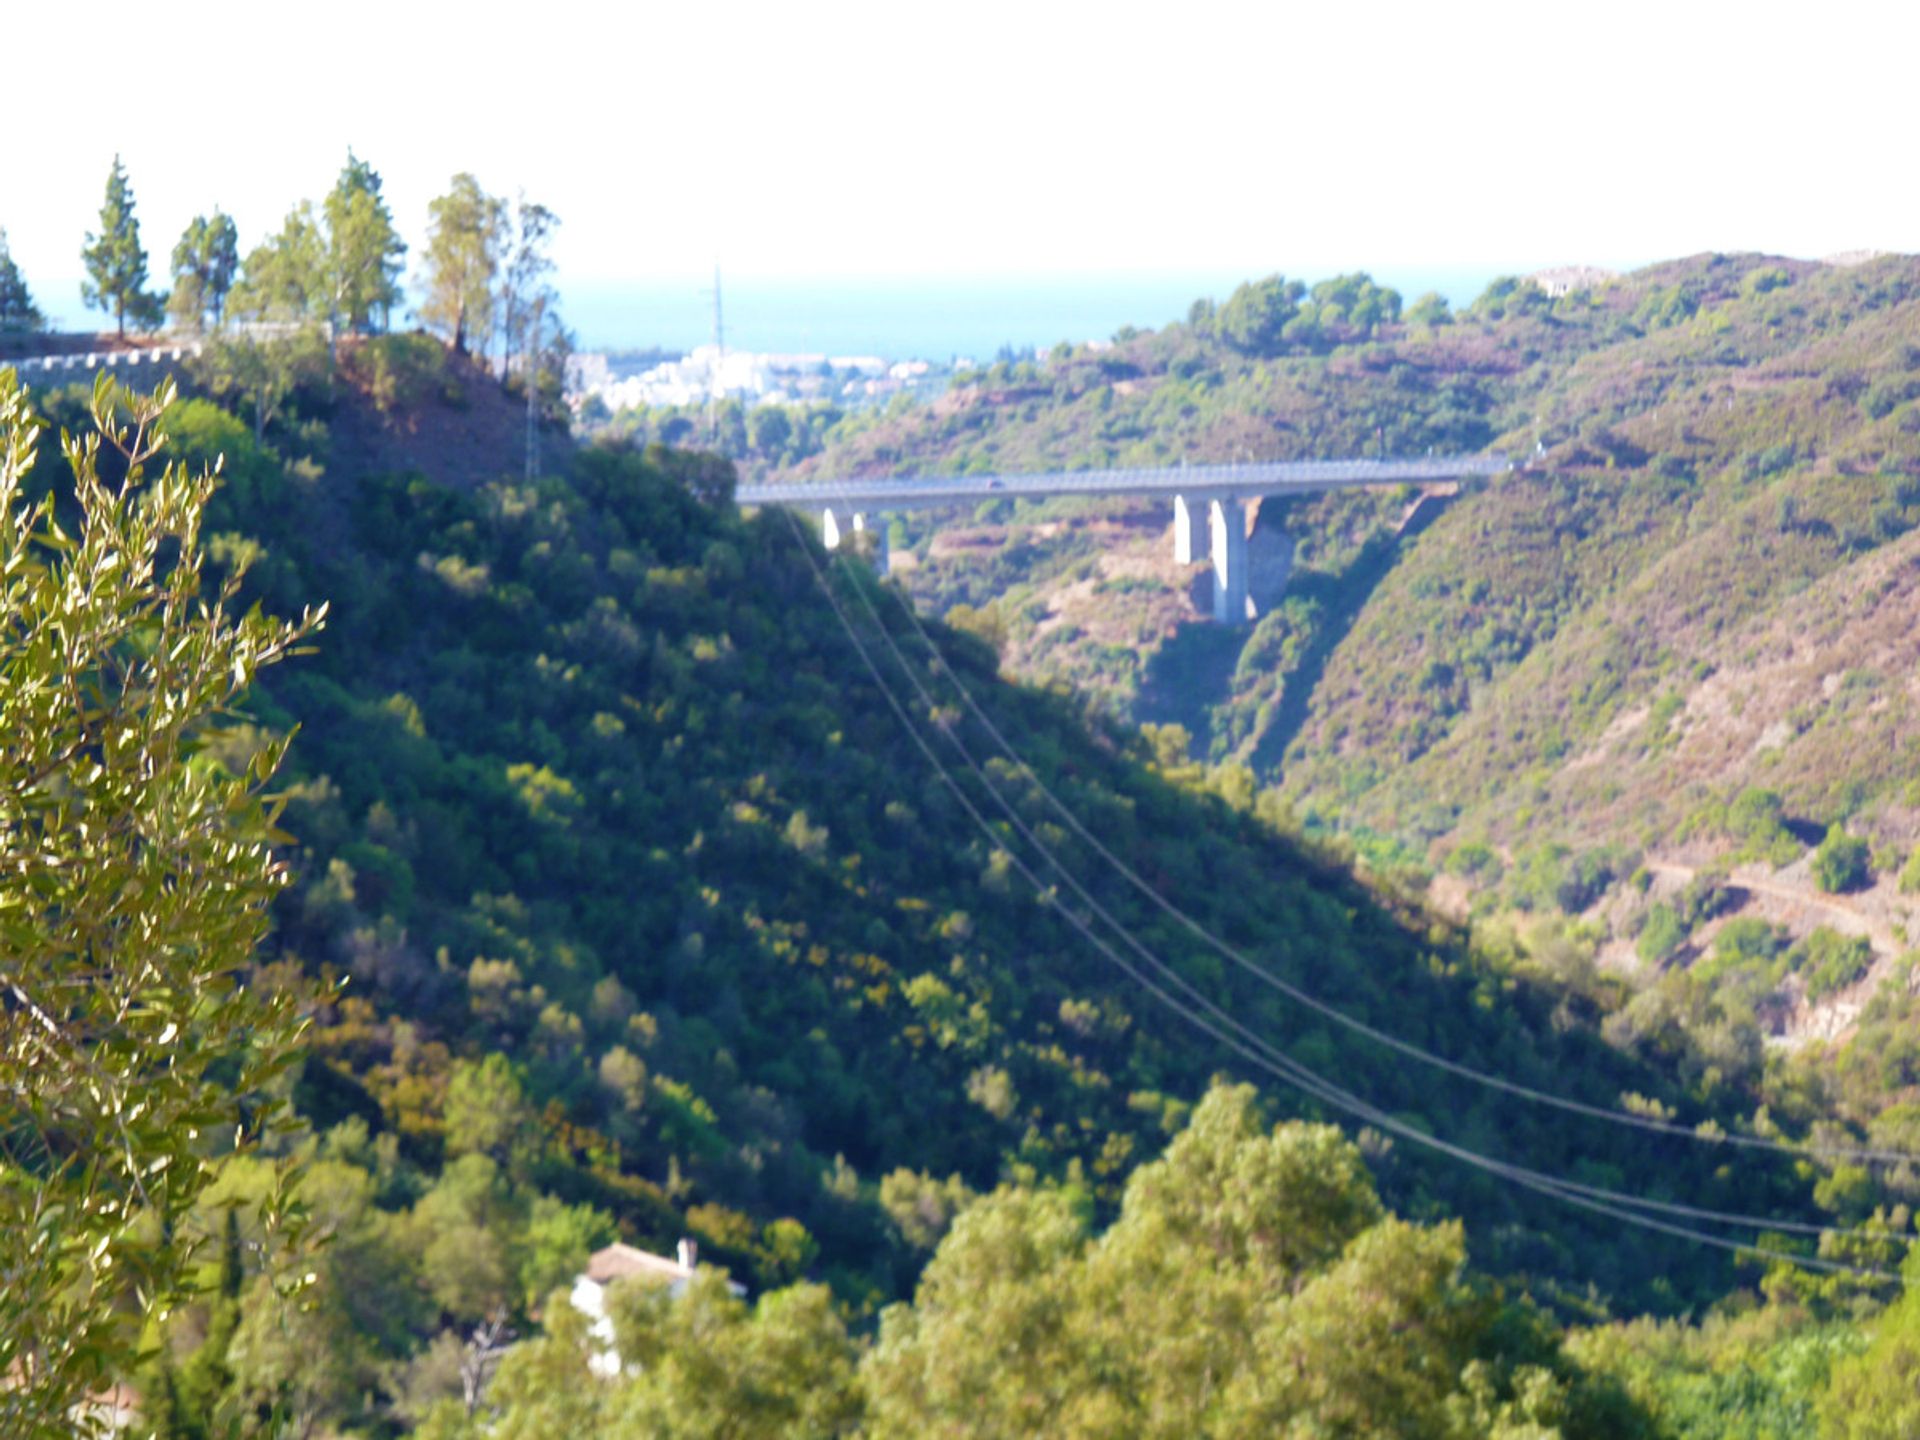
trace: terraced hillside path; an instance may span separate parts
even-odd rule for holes
[[[1747,897],[1728,913],[1704,925],[1693,937],[1696,946],[1710,946],[1714,933],[1731,919],[1752,915],[1786,927],[1799,939],[1822,924],[1844,935],[1866,937],[1874,952],[1874,962],[1863,979],[1816,1006],[1799,997],[1776,1044],[1794,1046],[1812,1039],[1839,1038],[1849,1031],[1869,998],[1892,972],[1897,959],[1909,948],[1907,925],[1913,911],[1898,895],[1892,877],[1884,877],[1871,888],[1851,894],[1832,894],[1819,890],[1810,877],[1810,856],[1780,870],[1754,864],[1736,866],[1727,873],[1725,886]],[[1701,866],[1648,857],[1642,862],[1664,894],[1677,891],[1697,878]]]

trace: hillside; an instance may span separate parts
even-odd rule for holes
[[[569,481],[454,489],[373,475],[356,482],[351,542],[331,554],[308,551],[297,490],[263,491],[232,523],[265,549],[256,569],[269,601],[309,588],[338,598],[321,652],[261,696],[261,717],[302,731],[287,825],[304,843],[303,886],[282,920],[285,950],[352,975],[354,998],[317,1033],[330,1116],[361,1113],[433,1157],[447,1140],[443,1089],[460,1066],[494,1050],[523,1059],[529,1104],[561,1106],[574,1138],[566,1184],[657,1244],[687,1226],[728,1263],[769,1281],[794,1264],[792,1225],[852,1294],[890,1291],[911,1268],[876,1186],[898,1170],[986,1187],[1009,1165],[1080,1175],[1107,1196],[1230,1054],[1186,1035],[1104,966],[975,833],[886,709],[776,514],[742,525],[717,504],[724,477],[696,457],[584,454]],[[1544,1082],[1571,1071],[1596,1099],[1665,1088],[1658,1074],[1624,1069],[1593,1035],[1549,1026],[1556,989],[1501,977],[1416,916],[1397,916],[1339,872],[1218,801],[1172,788],[1120,734],[1084,731],[1071,704],[1006,687],[988,698],[1001,723],[1123,857],[1278,971],[1447,1053],[1499,1057]],[[1367,1088],[1373,1102],[1441,1120],[1430,1083],[1174,945],[1169,954],[1235,1008]],[[1402,1205],[1458,1212],[1487,1200],[1488,1263],[1558,1267],[1538,1246],[1565,1223],[1410,1153],[1388,1168]],[[1606,1131],[1578,1138],[1464,1090],[1449,1099],[1456,1125],[1533,1159],[1609,1153]],[[1116,884],[1095,882],[1105,902],[1167,946],[1173,935]],[[949,634],[947,659],[977,684],[990,676],[980,652]],[[1647,1271],[1593,1254],[1611,1288]],[[1731,1202],[1734,1180],[1696,1170],[1698,1181]],[[1493,985],[1510,1003],[1490,1015],[1474,997]],[[1085,872],[1093,857],[1043,826]],[[1702,1262],[1671,1257],[1661,1268],[1686,1275]]]
[[[1420,1066],[1297,1006],[1212,955],[1097,864],[1010,763],[996,757],[960,790],[991,813],[1001,796],[1090,889],[1083,898],[1054,871],[1038,904],[1019,867],[1041,857],[998,817],[988,841],[907,734],[854,644],[899,644],[934,704],[896,694],[933,746],[944,732],[984,759],[993,738],[958,709],[961,675],[1023,756],[1114,853],[1262,969],[1407,1042],[1585,1104],[1799,1134],[1827,1120],[1831,1098],[1721,1071],[1685,1034],[1635,1052],[1601,1030],[1623,993],[1511,951],[1473,949],[1462,932],[1355,880],[1334,855],[1281,834],[1252,788],[1085,714],[1076,700],[1004,681],[976,637],[936,625],[937,667],[896,596],[847,567],[834,580],[851,636],[812,571],[822,556],[777,514],[735,514],[730,466],[706,455],[585,449],[534,485],[463,471],[455,484],[357,468],[355,427],[392,424],[352,364],[256,445],[247,426],[200,397],[169,417],[180,458],[225,463],[210,547],[269,610],[327,598],[335,608],[316,651],[258,689],[247,725],[212,746],[207,761],[238,768],[270,732],[297,730],[285,798],[298,878],[281,902],[261,984],[344,976],[345,996],[322,1006],[293,1096],[312,1129],[301,1150],[313,1202],[333,1235],[304,1346],[334,1358],[339,1413],[432,1379],[435,1348],[492,1313],[526,1314],[614,1234],[661,1249],[683,1234],[756,1288],[821,1278],[859,1315],[906,1293],[959,1208],[1000,1181],[1058,1187],[1099,1224],[1116,1215],[1128,1177],[1178,1133],[1217,1074],[1269,1079],[1216,1039],[1190,1032],[1080,936],[1096,900],[1227,1013],[1405,1129],[1357,1136],[1386,1201],[1414,1221],[1464,1217],[1476,1265],[1545,1301],[1580,1309],[1674,1310],[1722,1294],[1742,1273],[1724,1254],[1562,1205],[1412,1144],[1422,1133],[1591,1184],[1717,1209],[1862,1220],[1902,1182],[1821,1188],[1806,1167],[1757,1152],[1728,1155],[1543,1109]],[[250,1385],[216,1368],[277,1312],[236,1259],[231,1310],[197,1308],[173,1337],[185,1395]],[[1336,1112],[1268,1083],[1273,1113],[1337,1119]],[[265,1180],[242,1161],[205,1219]],[[53,394],[48,412],[70,420],[73,395]]]
[[[1432,897],[1455,912],[1564,910],[1586,918],[1585,946],[1618,969],[1704,956],[1725,919],[1763,914],[1762,889],[1792,893],[1777,917],[1795,944],[1847,923],[1806,876],[1807,850],[1836,824],[1874,847],[1872,965],[1813,1005],[1789,976],[1761,1028],[1779,1042],[1838,1033],[1900,962],[1911,917],[1895,877],[1920,834],[1910,803],[1909,703],[1900,674],[1913,612],[1905,575],[1920,488],[1920,261],[1894,255],[1847,267],[1717,254],[1672,262],[1560,298],[1508,281],[1456,316],[1424,307],[1328,322],[1350,280],[1298,294],[1255,285],[1157,332],[1055,354],[1045,366],[997,367],[938,405],[859,430],[792,469],[791,478],[903,468],[962,470],[1505,447],[1525,469],[1436,505],[1403,531],[1411,496],[1331,497],[1266,507],[1300,544],[1288,597],[1249,631],[1223,633],[1200,621],[1166,539],[1167,515],[1112,505],[908,520],[898,572],[924,605],[997,644],[1009,673],[1072,685],[1125,721],[1181,724],[1201,758],[1245,766],[1312,831],[1344,834],[1377,866],[1439,876]],[[1722,869],[1757,862],[1716,817],[1748,790],[1769,798],[1793,843],[1742,888],[1720,884]],[[1641,944],[1667,866],[1704,867],[1713,902],[1677,942]],[[1260,329],[1260,306],[1293,318]]]

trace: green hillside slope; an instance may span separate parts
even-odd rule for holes
[[[300,842],[300,881],[281,908],[276,945],[284,960],[348,975],[348,999],[322,1017],[303,1095],[322,1127],[356,1114],[430,1168],[449,1147],[449,1085],[490,1053],[511,1057],[520,1103],[555,1123],[524,1165],[654,1241],[687,1224],[749,1273],[779,1274],[778,1220],[804,1224],[827,1264],[889,1292],[898,1282],[878,1179],[901,1168],[987,1185],[1009,1165],[1068,1175],[1106,1196],[1231,1054],[1183,1031],[1102,961],[972,828],[868,678],[781,516],[732,514],[726,466],[698,456],[584,451],[565,480],[452,487],[412,478],[289,470],[213,406],[190,400],[173,417],[178,451],[227,457],[216,553],[250,565],[248,588],[272,609],[323,596],[335,607],[324,643],[258,695],[261,723],[300,729],[285,824]],[[1253,818],[1246,793],[1208,796],[1169,782],[1140,743],[1083,722],[1071,702],[1000,682],[976,640],[941,630],[947,663],[979,689],[1017,747],[1132,867],[1263,965],[1417,1044],[1610,1107],[1626,1091],[1686,1097],[1601,1044],[1565,988],[1473,958],[1455,933],[1383,901]],[[1791,1200],[1794,1180],[1681,1163],[1649,1178],[1633,1144],[1412,1068],[1249,983],[1101,871],[1002,760],[990,766],[1024,814],[1115,910],[1206,991],[1381,1107],[1506,1157],[1728,1201]],[[1488,1238],[1490,1260],[1655,1299],[1672,1279],[1711,1287],[1720,1267],[1540,1207],[1399,1147],[1385,1177],[1402,1208],[1467,1213]],[[984,756],[986,735],[944,708],[935,718]],[[902,648],[918,651],[897,600],[876,596]]]
[[[181,1411],[388,1430],[448,1393],[473,1326],[533,1323],[545,1298],[614,1235],[663,1250],[682,1234],[756,1288],[823,1279],[861,1315],[907,1292],[967,1199],[1004,1181],[1077,1218],[1076,1247],[1119,1214],[1129,1177],[1181,1132],[1216,1076],[1262,1080],[1273,1114],[1343,1119],[1180,1021],[1084,938],[1109,909],[1194,991],[1375,1112],[1352,1136],[1393,1210],[1422,1225],[1461,1216],[1478,1269],[1570,1311],[1671,1311],[1707,1302],[1760,1271],[1722,1251],[1541,1196],[1501,1171],[1465,1167],[1421,1145],[1423,1135],[1576,1183],[1670,1204],[1852,1224],[1905,1192],[1906,1179],[1620,1127],[1523,1102],[1383,1047],[1261,984],[1107,872],[966,709],[958,681],[1104,846],[1266,972],[1411,1045],[1593,1107],[1765,1135],[1857,1136],[1832,1095],[1756,1070],[1730,1070],[1696,1031],[1618,1030],[1622,989],[1559,958],[1486,948],[1275,826],[1285,815],[1239,771],[1191,766],[1170,731],[1148,739],[1095,719],[1077,699],[999,679],[993,652],[964,630],[918,631],[898,593],[843,565],[823,590],[822,553],[780,514],[738,515],[724,460],[667,451],[583,450],[538,482],[364,472],[361,427],[391,425],[347,371],[273,436],[295,463],[206,400],[185,400],[169,416],[176,455],[225,465],[209,550],[270,611],[330,601],[324,639],[253,694],[250,720],[199,761],[238,769],[270,733],[295,729],[284,819],[296,868],[254,983],[297,989],[315,974],[345,978],[345,994],[320,1006],[293,1097],[311,1129],[295,1143],[326,1247],[304,1305],[284,1307],[258,1268],[262,1237],[226,1215],[267,1181],[259,1161],[233,1162],[199,1221],[215,1239],[206,1301],[170,1321],[145,1388]],[[1481,1305],[1449,1278],[1460,1251],[1435,1229],[1431,1295]],[[1851,1303],[1856,1284],[1770,1282],[1823,1307]],[[947,789],[902,719],[964,776]],[[52,395],[52,417],[72,422],[75,397]],[[1877,1262],[1881,1245],[1825,1250]],[[1444,1346],[1451,1367],[1478,1341]]]
[[[334,1119],[361,1109],[432,1158],[447,1142],[446,1084],[458,1065],[496,1051],[517,1059],[530,1106],[558,1105],[575,1138],[550,1175],[661,1243],[689,1223],[721,1257],[767,1279],[781,1273],[771,1223],[797,1220],[821,1244],[823,1260],[891,1290],[894,1242],[875,1184],[900,1168],[987,1186],[1007,1165],[1028,1165],[1108,1195],[1230,1054],[1187,1033],[1104,964],[969,825],[866,676],[779,515],[745,524],[692,492],[721,478],[696,458],[585,454],[570,481],[460,491],[373,476],[357,485],[348,544],[313,551],[296,491],[270,490],[234,523],[264,546],[267,592],[337,596],[327,644],[260,699],[263,719],[302,727],[287,827],[303,840],[303,885],[281,919],[285,952],[350,974],[352,999],[316,1035]],[[1548,1022],[1560,994],[1486,970],[1449,933],[1393,916],[1355,883],[1225,805],[1169,786],[1119,737],[1086,734],[1072,705],[995,683],[980,651],[951,635],[949,660],[989,692],[1015,743],[1134,867],[1264,964],[1410,1040],[1606,1103],[1662,1083],[1630,1068],[1578,1024],[1564,1034]],[[1504,1155],[1625,1179],[1638,1149],[1415,1072],[1252,986],[1108,880],[1097,891],[1214,996],[1387,1108]],[[1502,1187],[1404,1154],[1402,1205],[1480,1214],[1499,1261],[1640,1292],[1721,1268],[1539,1211]],[[1696,1164],[1677,1182],[1731,1202],[1758,1179]],[[1085,874],[1095,864],[1015,780],[1016,803]],[[1793,1177],[1773,1166],[1771,1192],[1788,1204]]]
[[[1920,261],[1898,255],[1840,268],[1744,255],[1676,260],[1564,297],[1504,281],[1464,312],[1327,322],[1325,304],[1267,281],[1158,332],[986,374],[937,405],[865,427],[793,469],[793,478],[904,467],[958,470],[1505,447],[1523,470],[1415,512],[1410,494],[1268,503],[1259,519],[1296,536],[1299,562],[1286,598],[1247,631],[1219,632],[1199,618],[1189,593],[1201,574],[1171,565],[1165,514],[1126,506],[1041,508],[910,522],[898,571],[924,605],[995,642],[1010,673],[1074,686],[1126,720],[1181,723],[1201,757],[1244,765],[1312,830],[1346,834],[1378,865],[1443,873],[1433,895],[1445,907],[1583,913],[1588,952],[1623,969],[1706,956],[1729,919],[1765,921],[1794,943],[1863,938],[1871,959],[1828,968],[1824,981],[1776,975],[1752,1035],[1791,1047],[1845,1033],[1878,986],[1901,969],[1911,915],[1899,874],[1916,842],[1904,659],[1906,535],[1920,515]],[[1836,825],[1866,841],[1874,857],[1856,899],[1829,900],[1810,874],[1812,845]],[[1766,863],[1722,817],[1748,791],[1786,826]]]

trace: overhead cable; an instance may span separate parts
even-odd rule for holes
[[[1368,1024],[1266,969],[1199,922],[1154,887],[1095,835],[1017,752],[952,665],[947,662],[911,603],[897,593],[895,598],[916,629],[935,666],[951,680],[966,706],[1005,754],[1082,841],[1155,904],[1212,949],[1268,987],[1326,1019],[1395,1052],[1468,1081],[1536,1103],[1613,1124],[1678,1137],[1700,1144],[1767,1150],[1789,1155],[1887,1163],[1920,1163],[1920,1154],[1879,1148],[1832,1145],[1817,1141],[1799,1144],[1758,1136],[1702,1131],[1696,1127],[1557,1095],[1444,1057]]]
[[[1896,1279],[1891,1273],[1818,1257],[1776,1251],[1658,1220],[1627,1207],[1651,1203],[1617,1192],[1591,1187],[1499,1160],[1426,1134],[1334,1085],[1251,1033],[1148,952],[1154,970],[1194,997],[1194,1004],[1185,1003],[1139,970],[1069,907],[1057,906],[1061,916],[1108,960],[1171,1010],[1260,1069],[1335,1108],[1404,1139],[1551,1198],[1643,1228],[1741,1254],[1786,1261],[1805,1268],[1878,1280]],[[973,822],[1042,898],[1050,891],[1021,856],[1005,844],[922,735],[884,677],[845,612],[797,523],[789,514],[795,540],[840,623],[888,706]],[[1738,1222],[1763,1230],[1787,1227],[1760,1217],[1742,1217]],[[1874,1234],[1864,1238],[1893,1241],[1899,1236]]]
[[[1290,1057],[1206,997],[1156,955],[1088,891],[1002,795],[959,737],[943,726],[943,733],[1019,832],[1092,911],[1146,963],[1191,997],[1196,1003],[1272,1057],[1327,1086],[1328,1081]],[[1914,1237],[1896,1235],[1881,1229],[1843,1228],[1653,1200],[1557,1177],[1544,1177],[1559,1191],[1583,1195],[1596,1202],[1610,1202],[1717,1223],[1838,1238],[1910,1242]],[[887,630],[863,585],[852,586],[915,691],[931,712],[938,705]],[[1346,1090],[1340,1092],[1356,1104],[1365,1104]],[[1483,1156],[1490,1164],[1509,1164]]]

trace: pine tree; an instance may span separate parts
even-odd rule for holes
[[[331,298],[327,277],[327,239],[309,201],[303,201],[288,214],[280,232],[255,247],[246,258],[239,283],[233,288],[232,309],[248,319],[281,324],[315,322],[328,316]]]
[[[380,175],[351,152],[335,186],[324,200],[333,321],[360,332],[374,327],[385,328],[391,308],[403,298],[399,280],[406,248],[393,224],[391,212],[383,198]]]
[[[89,277],[81,286],[85,304],[114,314],[118,333],[124,336],[129,318],[142,328],[157,325],[161,312],[161,300],[146,291],[147,256],[140,242],[139,223],[134,211],[134,198],[123,163],[117,154],[109,175],[100,216],[100,234],[89,233],[82,253]]]
[[[196,216],[183,233],[172,254],[174,284],[168,307],[177,323],[197,331],[204,328],[210,315],[216,329],[223,321],[227,295],[238,273],[237,230],[232,218],[217,209],[212,216]]]
[[[45,324],[44,318],[35,305],[24,279],[12,259],[5,229],[0,227],[0,333],[41,330]]]

